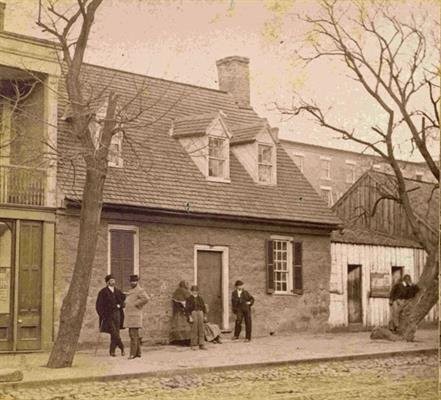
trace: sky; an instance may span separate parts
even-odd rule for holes
[[[254,108],[262,116],[268,118],[271,125],[280,127],[280,138],[358,151],[360,147],[348,141],[336,140],[336,135],[317,126],[305,117],[288,119],[275,109],[275,104],[288,106],[292,104],[294,94],[298,93],[327,107],[332,105],[336,119],[349,127],[354,126],[367,132],[372,124],[382,122],[383,118],[377,107],[368,99],[363,90],[352,81],[338,64],[327,61],[312,64],[305,68],[299,65],[296,53],[307,30],[305,24],[296,16],[314,13],[316,6],[313,0],[133,0],[105,0],[96,16],[86,56],[86,62],[211,88],[217,88],[216,60],[231,55],[244,56],[250,58],[251,101]],[[38,13],[38,0],[3,0],[6,4],[5,30],[25,34],[48,38],[35,24]],[[421,12],[428,10],[431,15],[439,15],[439,8],[435,2],[425,1],[416,6],[418,0],[399,1],[398,13]],[[403,133],[401,141],[400,158],[408,158],[407,136]],[[433,151],[436,157],[440,147],[434,144]],[[62,7],[70,0],[58,0]]]

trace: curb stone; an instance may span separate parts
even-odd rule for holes
[[[206,367],[192,367],[180,369],[173,369],[157,371],[148,371],[136,373],[126,373],[98,376],[90,376],[70,378],[47,379],[41,380],[0,383],[0,391],[4,391],[10,389],[15,390],[23,388],[34,388],[46,385],[56,385],[91,382],[105,382],[132,379],[139,379],[151,377],[170,377],[178,375],[186,375],[215,372],[219,372],[238,369],[242,370],[247,369],[284,366],[324,362],[333,362],[384,358],[400,356],[415,355],[429,355],[438,354],[438,348],[424,349],[397,351],[373,353],[346,355],[334,357],[313,357],[309,358],[279,361],[271,361],[254,363],[236,364]]]

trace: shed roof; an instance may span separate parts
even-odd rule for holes
[[[439,227],[439,188],[436,184],[412,179],[405,179],[406,188],[415,214],[430,235],[437,235]],[[359,244],[368,244],[403,247],[422,247],[417,241],[410,237],[399,237],[390,235],[383,232],[376,231],[359,225],[355,226],[353,221],[343,221],[344,229],[338,232],[333,232],[332,239],[335,242],[339,242]],[[337,210],[344,205],[351,193],[359,187],[364,185],[367,177],[371,178],[376,184],[375,188],[383,194],[387,193],[398,197],[397,186],[397,180],[394,175],[371,170],[365,172],[343,195],[334,205],[332,209]]]

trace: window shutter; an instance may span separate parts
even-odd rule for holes
[[[274,293],[274,275],[273,254],[273,241],[271,240],[266,240],[266,249],[265,247],[266,255],[267,279],[267,293],[270,294]]]
[[[302,246],[302,242],[293,242],[293,292],[297,294],[303,294],[303,283],[302,262],[303,250]]]

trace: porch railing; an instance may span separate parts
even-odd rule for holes
[[[13,165],[0,165],[0,203],[5,204],[36,205],[41,206],[45,205],[45,194],[46,170],[42,168],[36,168]]]

